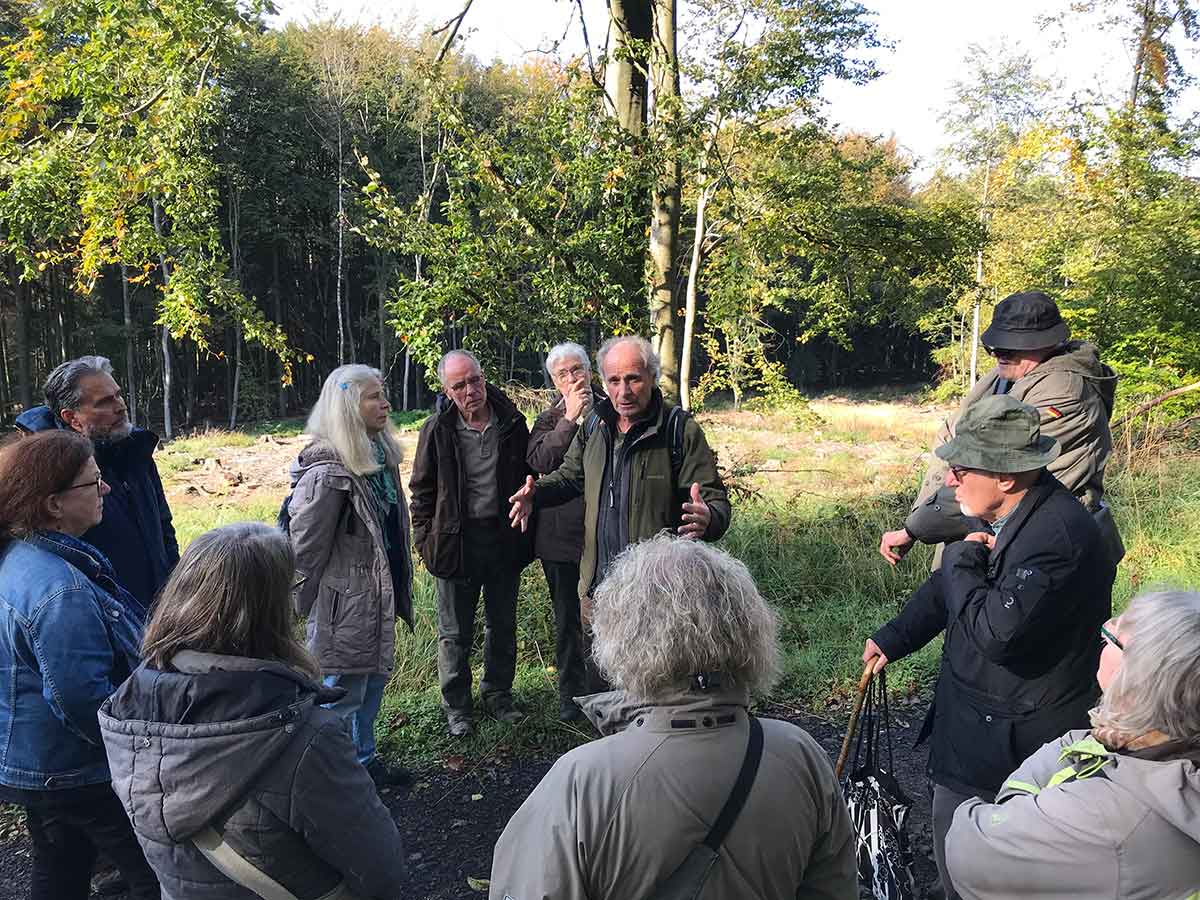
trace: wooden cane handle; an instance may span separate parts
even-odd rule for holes
[[[851,713],[845,738],[835,766],[835,778],[840,781],[846,764],[861,712],[866,692],[874,673],[873,669],[877,659],[873,658],[865,664],[856,691],[855,701]]]

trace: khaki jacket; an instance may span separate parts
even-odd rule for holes
[[[955,890],[967,900],[1005,900],[1016,897],[1055,900],[1191,900],[1200,892],[1200,753],[1195,746],[1163,745],[1134,753],[1109,751],[1083,731],[1074,731],[1044,745],[1011,774],[993,805],[972,798],[957,809],[946,843],[946,861]]]
[[[402,596],[395,595],[384,535],[374,496],[367,481],[345,469],[331,446],[319,440],[302,450],[293,469],[293,491],[289,502],[290,534],[296,558],[296,584],[293,590],[293,604],[298,615],[308,618],[308,639],[323,674],[390,673],[394,667],[396,617],[400,616],[412,627],[410,529],[408,507],[396,472],[400,530],[392,538],[403,550],[406,570],[398,581],[406,586]]]
[[[582,495],[585,500],[585,534],[580,569],[579,594],[582,599],[590,595],[597,579],[598,546],[601,503],[608,503],[624,513],[623,534],[628,546],[680,525],[682,510],[692,484],[697,483],[712,515],[704,540],[715,541],[724,535],[730,525],[731,507],[712,452],[698,423],[688,415],[682,434],[683,456],[677,483],[672,483],[671,457],[664,425],[670,408],[656,388],[649,420],[630,431],[620,458],[623,469],[619,495],[609,490],[612,479],[612,434],[616,426],[616,414],[607,398],[594,408],[600,419],[589,437],[583,428],[578,429],[560,467],[538,480],[534,500],[536,509],[556,506]]]
[[[1113,446],[1109,422],[1112,413],[1117,377],[1111,368],[1100,361],[1096,346],[1076,340],[1067,344],[1063,352],[1047,360],[1011,386],[1009,395],[1040,410],[1042,433],[1060,441],[1061,455],[1046,468],[1093,513],[1098,509],[1104,492],[1103,484],[1105,468]],[[943,486],[949,465],[931,453],[928,470],[905,526],[914,537],[925,543],[949,542],[966,536],[967,528],[951,489]],[[953,438],[955,424],[964,411],[981,398],[993,394],[999,377],[995,368],[984,375],[963,400],[954,418],[943,423],[933,445],[935,449]]]
[[[728,797],[739,770],[748,742],[747,694],[737,689],[707,693],[683,691],[659,705],[631,704],[620,691],[584,698],[583,708],[606,736],[562,756],[508,823],[494,850],[490,900],[605,900],[612,897],[645,900],[707,834]],[[746,900],[854,900],[858,897],[853,838],[849,817],[827,755],[806,732],[788,723],[763,718],[764,750],[760,767],[745,805],[728,836],[700,897]]]

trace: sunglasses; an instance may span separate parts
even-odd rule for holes
[[[998,359],[1006,359],[1011,358],[1017,355],[1018,351],[1008,349],[992,347],[984,347],[985,351],[990,355]]]
[[[1102,642],[1106,642],[1111,644],[1119,650],[1124,651],[1123,643],[1119,639],[1113,632],[1109,630],[1107,624],[1100,625],[1100,631]]]

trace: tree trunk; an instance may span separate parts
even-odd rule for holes
[[[1135,55],[1128,103],[1130,110],[1136,110],[1150,41],[1153,28],[1157,4],[1155,0],[1143,0],[1137,4],[1140,21],[1136,43]]]
[[[163,435],[166,440],[171,440],[173,436],[171,413],[171,391],[173,376],[170,351],[170,332],[165,324],[161,329],[161,338],[163,381],[163,406],[164,416]],[[162,211],[159,203],[156,199],[152,201],[153,225],[157,236],[163,241]],[[164,242],[159,254],[160,265],[164,288],[169,286],[171,275]]]
[[[609,54],[605,69],[605,105],[624,130],[640,135],[645,124],[647,111],[647,62],[637,42],[651,43],[652,37],[652,10],[655,0],[609,0],[610,13],[608,38]]]
[[[697,299],[699,269],[706,229],[706,209],[709,197],[710,187],[705,181],[704,176],[707,152],[701,159],[699,180],[701,185],[697,200],[695,231],[687,286],[682,353],[679,382],[681,406],[685,409],[690,409],[690,384],[692,352]],[[714,129],[713,137],[707,145],[711,148],[716,133]]]
[[[32,384],[30,334],[31,305],[28,285],[20,280],[16,262],[12,260],[10,270],[15,299],[16,312],[15,319],[17,364],[17,388],[18,398],[23,410],[33,406],[33,388]]]
[[[123,325],[125,349],[125,392],[127,397],[130,422],[136,426],[137,422],[137,382],[135,366],[134,337],[131,302],[126,264],[122,263],[120,267],[122,290],[123,312]]]
[[[5,315],[0,314],[0,408],[3,420],[6,422],[12,411],[12,398],[11,393],[12,387],[9,363],[8,338]]]
[[[671,148],[653,187],[649,253],[651,262],[650,312],[651,342],[661,361],[662,372],[659,384],[668,400],[677,401],[679,397],[678,318],[675,311],[677,283],[676,257],[680,218],[681,169],[677,153]],[[676,0],[654,0],[654,31],[651,49],[651,70],[654,94],[652,107],[654,122],[668,124],[678,117],[679,106],[679,71],[676,47]]]
[[[337,179],[337,252],[336,291],[335,300],[337,316],[338,336],[337,358],[339,367],[345,363],[344,349],[345,345],[345,327],[342,303],[343,271],[344,207],[343,184],[343,163],[344,149],[343,144],[342,121],[339,115],[337,127],[338,168]]]
[[[237,418],[240,384],[242,369],[242,347],[243,343],[240,323],[235,325],[234,333],[235,351],[235,358],[231,396],[230,400],[229,425],[230,430],[234,430],[237,426]]]
[[[282,299],[279,270],[279,248],[278,235],[272,243],[272,289],[275,321],[282,327],[284,323]],[[280,374],[278,381],[277,407],[280,418],[285,417],[287,412],[287,389],[283,381],[283,363],[281,359],[277,363]]]

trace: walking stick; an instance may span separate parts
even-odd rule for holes
[[[855,700],[851,713],[847,731],[842,747],[835,766],[835,777],[840,782],[859,720],[866,692],[873,675],[873,668],[876,661],[873,657],[865,666],[857,687]]]

